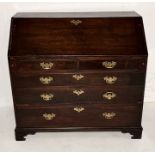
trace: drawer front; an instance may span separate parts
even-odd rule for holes
[[[110,106],[104,106],[101,104],[97,104],[95,105],[75,105],[61,106],[63,105],[53,107],[27,108],[16,109],[17,121],[17,126],[20,127],[40,127],[38,128],[45,127],[49,128],[70,127],[116,127],[139,126],[141,121],[141,107],[139,106],[114,106],[116,105]]]
[[[126,69],[141,70],[145,70],[146,68],[146,58],[136,57],[120,57],[122,56],[118,57],[116,57],[110,56],[112,57],[96,58],[91,57],[87,58],[81,58],[79,67],[81,70],[92,69],[97,70],[95,69],[102,70],[109,70],[122,69]]]
[[[135,86],[139,85],[143,85],[145,80],[145,73],[141,72],[119,72],[109,71],[111,72],[97,73],[82,73],[84,72],[76,73],[63,73],[41,74],[24,74],[16,75],[12,78],[14,87],[19,88],[39,87],[56,86],[69,86],[76,85],[74,86],[83,85],[89,85],[96,86],[105,85],[109,86],[130,85],[135,85]]]
[[[34,73],[32,72],[50,73],[57,70],[75,70],[77,69],[82,71],[85,70],[99,70],[110,71],[123,69],[124,70],[130,70],[130,69],[134,70],[138,70],[145,71],[146,69],[147,59],[144,57],[117,57],[119,56],[114,57],[114,56],[109,57],[103,56],[105,57],[80,57],[64,59],[45,59],[40,59],[32,61],[28,60],[19,60],[13,59],[15,60],[9,60],[10,64],[11,71],[14,73],[27,73],[29,72]]]
[[[37,60],[33,61],[25,60],[14,60],[10,61],[10,63],[11,71],[16,74],[17,72],[20,73],[34,72],[38,72],[49,73],[55,70],[75,70],[77,68],[77,64],[76,61],[72,60],[54,60],[56,59],[52,60],[44,59],[46,60]]]
[[[25,18],[13,19],[12,26],[12,31],[13,33],[10,47],[11,51],[10,54],[15,56],[32,55],[86,55],[113,55],[146,54],[146,46],[143,34],[141,19],[130,18],[88,18],[65,18],[67,19],[53,18],[48,19],[46,18]]]
[[[34,105],[50,105],[63,103],[65,104],[78,102],[81,103],[96,103],[100,102],[104,104],[120,103],[141,103],[143,100],[143,94],[144,88],[140,86],[138,87],[133,86],[127,87],[124,86],[120,87],[79,87],[53,87],[44,89],[40,88],[36,89],[37,88],[29,89],[16,89],[14,93],[14,98],[17,104]]]

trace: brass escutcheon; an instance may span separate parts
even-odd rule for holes
[[[41,68],[46,70],[51,69],[54,65],[54,63],[50,62],[49,63],[41,62],[40,65]]]
[[[80,80],[84,78],[84,76],[80,74],[78,75],[79,74],[74,74],[72,77],[77,80]]]
[[[85,110],[85,108],[83,107],[75,107],[74,110],[75,111],[79,113]]]
[[[51,76],[47,77],[41,77],[39,78],[41,82],[41,83],[46,85],[51,83],[53,81],[53,77],[49,77]]]
[[[39,96],[44,100],[47,101],[53,100],[51,99],[55,96],[52,94],[48,94],[44,93]]]
[[[115,96],[116,98],[116,94],[113,92],[106,92],[106,93],[102,95],[102,97],[107,99],[110,100],[114,98]]]
[[[79,95],[84,94],[84,90],[80,90],[82,89],[78,90],[74,90],[73,93],[79,96]]]
[[[104,61],[103,63],[102,61],[102,66],[104,66],[106,68],[110,69],[115,67],[117,63],[118,62],[112,61]]]
[[[102,116],[106,119],[111,119],[115,117],[116,115],[116,113],[112,112],[105,112],[101,114],[103,115]]]
[[[78,20],[71,20],[70,22],[76,26],[82,23],[82,21],[77,19]]]
[[[103,78],[105,79],[103,80],[105,80],[107,84],[113,84],[117,81],[117,77],[115,76],[107,76]]]
[[[53,120],[56,116],[56,114],[52,113],[44,113],[43,116],[45,119],[46,120]]]

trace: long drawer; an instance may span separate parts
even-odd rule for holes
[[[143,85],[143,84],[145,80],[145,73],[141,72],[118,72],[110,71],[106,71],[101,73],[87,72],[88,73],[83,72],[65,73],[61,73],[41,74],[24,74],[16,75],[13,77],[12,78],[14,87],[19,88],[41,87],[54,86],[73,86],[71,85],[78,86],[82,85],[89,86],[87,85],[96,86],[107,86],[105,85],[113,86],[129,85],[133,85],[137,86],[139,85]]]
[[[31,127],[39,128],[44,127],[51,128],[68,127],[66,128],[73,127],[125,127],[140,126],[141,114],[142,110],[141,106],[132,106],[126,105],[128,106],[116,105],[118,106],[112,105],[112,106],[100,104],[91,105],[87,104],[88,105],[71,105],[65,106],[61,105],[52,107],[40,107],[18,108],[16,109],[17,123],[18,127]]]
[[[36,105],[40,105],[40,104],[44,105],[48,104],[52,105],[56,103],[58,104],[63,103],[67,103],[65,104],[78,102],[81,103],[96,103],[101,102],[106,104],[117,103],[133,103],[131,102],[137,103],[141,103],[143,99],[143,90],[144,90],[143,86],[136,87],[134,86],[129,86],[109,87],[92,87],[86,86],[88,87],[54,87],[42,88],[16,89],[14,92],[14,98],[17,104]]]

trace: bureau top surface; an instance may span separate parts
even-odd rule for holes
[[[78,12],[71,13],[18,13],[12,18],[11,25],[10,36],[9,51],[8,56],[16,56],[47,55],[147,55],[147,50],[144,31],[142,17],[135,12]]]
[[[34,12],[16,13],[14,17],[15,18],[79,18],[77,17],[83,18],[81,17],[86,18],[91,18],[95,17],[97,18],[101,17],[101,18],[105,17],[103,18],[110,17],[137,17],[141,16],[137,13],[133,11],[134,12],[41,12],[43,13],[39,12]]]

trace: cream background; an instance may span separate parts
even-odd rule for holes
[[[0,151],[2,150],[6,151],[13,150],[20,151],[18,150],[32,151],[36,150],[37,151],[49,150],[58,151],[111,151],[118,151],[116,150],[125,151],[137,151],[139,150],[144,151],[149,150],[147,151],[155,150],[155,135],[154,131],[155,125],[155,116],[154,112],[155,104],[155,52],[155,23],[154,19],[155,11],[155,3],[0,3],[0,123],[2,124],[0,128]],[[24,142],[14,142],[14,135],[13,131],[15,126],[14,119],[13,107],[9,76],[7,58],[8,41],[9,37],[10,19],[16,12],[54,12],[58,11],[62,12],[83,11],[132,11],[132,10],[136,11],[143,16],[144,25],[148,48],[149,55],[148,64],[148,68],[146,84],[145,99],[144,109],[143,122],[144,131],[142,140],[130,140],[128,134],[124,135],[119,133],[100,133],[96,132],[92,133],[51,133],[37,134],[37,136],[29,136],[28,141]],[[41,148],[41,143],[43,145]]]

